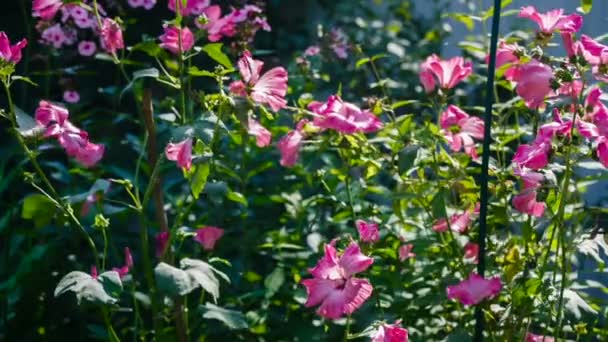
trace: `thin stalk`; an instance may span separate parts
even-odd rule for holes
[[[344,341],[346,341],[349,339],[350,331],[351,321],[351,317],[350,313],[347,317],[346,326],[344,336]]]
[[[104,270],[105,270],[106,262],[107,258],[108,244],[108,239],[107,235],[106,228],[101,228],[104,243],[103,250],[103,257],[101,263],[101,269]]]
[[[108,338],[110,342],[120,342],[120,339],[113,328],[111,321],[111,319],[108,308],[106,307],[102,307],[102,313],[104,321],[105,326],[108,331]]]
[[[480,205],[479,232],[478,243],[479,247],[477,271],[480,276],[484,276],[486,266],[485,262],[486,244],[489,191],[489,166],[492,114],[496,60],[497,47],[500,23],[501,4],[501,0],[494,0],[494,6],[490,46],[490,55],[488,67],[488,73],[486,85],[486,97],[484,123],[484,133],[480,193]],[[479,342],[483,341],[483,332],[485,323],[482,308],[478,306],[475,312],[476,323],[475,328],[475,341]]]

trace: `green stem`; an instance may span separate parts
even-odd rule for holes
[[[346,341],[349,339],[350,331],[351,321],[351,317],[350,313],[347,317],[346,326],[344,336],[344,341]]]
[[[107,257],[108,244],[108,240],[107,235],[106,228],[101,228],[102,232],[104,244],[103,251],[103,257],[101,267],[102,270],[105,270]]]
[[[107,307],[102,307],[102,313],[105,325],[108,332],[108,338],[110,342],[120,342],[120,339],[113,328],[110,315]]]

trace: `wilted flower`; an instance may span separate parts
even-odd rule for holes
[[[502,290],[502,285],[499,277],[495,277],[488,279],[483,278],[476,273],[471,273],[468,279],[463,281],[458,284],[447,287],[447,293],[448,299],[456,299],[466,306],[475,305],[486,299],[490,299],[496,296]]]
[[[202,227],[196,230],[196,235],[192,238],[196,241],[202,246],[204,250],[208,251],[213,250],[217,241],[222,237],[224,233],[223,229],[211,226]]]
[[[373,288],[367,279],[360,279],[353,276],[357,273],[363,272],[373,263],[373,259],[362,254],[358,245],[353,241],[339,257],[334,246],[335,241],[325,246],[325,255],[309,272],[313,275],[313,279],[306,279],[301,282],[306,288],[308,297],[305,306],[310,307],[320,305],[317,312],[320,316],[331,319],[337,319],[346,314],[351,314],[356,310],[371,296]]]
[[[176,161],[178,166],[189,171],[192,165],[192,138],[188,138],[178,143],[170,143],[166,146],[165,151],[166,158],[171,161]]]

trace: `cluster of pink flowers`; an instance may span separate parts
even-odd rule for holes
[[[373,259],[362,254],[358,245],[352,241],[340,256],[335,247],[335,240],[325,246],[325,254],[315,267],[309,270],[314,278],[302,280],[302,284],[306,287],[308,297],[305,306],[310,307],[320,305],[317,312],[320,316],[331,319],[336,319],[354,312],[372,295],[373,287],[368,280],[355,277],[356,274],[364,271],[373,263]]]
[[[436,221],[432,228],[435,232],[442,233],[448,231],[448,229],[459,234],[466,234],[473,223],[473,217],[479,214],[479,203],[477,203],[475,207],[470,208],[461,213],[456,213],[447,218],[442,218]],[[464,247],[464,259],[469,260],[473,263],[478,263],[478,254],[479,246],[470,240]]]
[[[95,144],[90,142],[86,131],[80,129],[72,124],[68,119],[69,113],[67,109],[61,106],[45,101],[40,101],[39,107],[37,108],[35,116],[37,123],[45,129],[44,136],[48,138],[51,137],[56,138],[69,156],[73,157],[79,162],[86,167],[94,166],[102,157],[104,152],[104,146],[100,144]]]

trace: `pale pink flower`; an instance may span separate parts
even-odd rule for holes
[[[472,64],[469,62],[465,62],[462,57],[454,57],[448,60],[441,60],[437,55],[433,54],[426,59],[422,64],[419,76],[421,82],[427,93],[431,92],[435,89],[436,83],[441,88],[445,90],[454,88],[459,83],[468,77],[472,72]]]
[[[537,139],[531,144],[523,144],[519,146],[512,160],[513,162],[521,167],[526,167],[537,170],[543,168],[548,164],[549,160],[548,154],[551,149],[551,143],[545,139]]]
[[[191,50],[194,45],[194,36],[192,32],[186,27],[180,29],[179,27],[164,25],[164,34],[159,37],[161,42],[160,46],[165,49],[176,55],[180,55],[180,51],[183,53]],[[180,35],[181,37],[181,43],[180,40]]]
[[[562,32],[561,35],[567,55],[570,58],[580,54],[585,54],[584,49],[580,42],[576,41],[575,43],[574,38],[574,34],[571,32]]]
[[[112,54],[121,49],[124,49],[124,44],[122,30],[119,24],[115,21],[109,18],[104,18],[103,23],[101,29],[101,39],[103,48],[108,52]]]
[[[170,236],[170,233],[167,231],[163,231],[165,232],[160,232],[156,234],[155,239],[155,254],[157,258],[161,258],[167,249]]]
[[[59,135],[61,131],[61,129],[67,121],[69,114],[68,110],[60,105],[56,105],[48,101],[42,100],[35,112],[35,119],[38,125],[45,127],[44,137],[55,137]]]
[[[518,17],[530,19],[538,24],[540,31],[547,34],[550,34],[557,30],[561,32],[577,32],[581,27],[583,23],[583,17],[577,14],[564,15],[564,9],[556,9],[543,13],[539,13],[534,6],[522,7]]]
[[[545,97],[552,92],[551,85],[551,81],[554,77],[551,67],[533,59],[528,63],[521,65],[519,65],[513,74],[513,81],[517,82],[517,94],[523,98],[527,106],[533,109],[536,109],[544,105]]]
[[[104,145],[91,143],[89,140],[88,133],[85,131],[81,130],[73,125],[67,120],[58,133],[57,139],[60,144],[65,150],[68,156],[75,158],[79,163],[86,167],[91,167],[98,163],[103,156],[105,149]]]
[[[372,336],[370,342],[408,342],[408,331],[401,327],[400,321],[398,321],[393,324],[388,324],[384,323],[379,326],[377,331]]]
[[[538,202],[536,198],[537,198],[537,192],[536,188],[529,188],[523,190],[520,194],[515,196],[512,201],[513,207],[520,212],[526,214],[536,217],[542,217],[544,213],[546,206],[545,202]]]
[[[304,139],[304,134],[303,130],[305,126],[309,122],[306,120],[301,120],[298,124],[295,130],[291,131],[281,138],[277,145],[280,151],[281,157],[280,164],[285,167],[291,167],[295,165],[299,157],[299,153],[302,143]]]
[[[306,287],[308,299],[304,306],[309,307],[320,305],[317,312],[320,316],[331,319],[337,319],[346,314],[351,314],[356,310],[371,296],[373,288],[367,279],[360,279],[353,276],[357,273],[363,272],[373,263],[373,259],[362,254],[358,245],[353,241],[339,257],[333,243],[325,245],[325,254],[315,267],[309,270],[314,278],[302,280],[302,284]]]
[[[416,256],[416,254],[412,252],[413,248],[413,244],[405,244],[400,246],[398,252],[399,256],[399,260],[403,262],[404,261],[408,259]]]
[[[86,141],[83,145],[79,146],[80,148],[71,156],[75,158],[79,163],[86,167],[91,167],[97,164],[101,159],[105,151],[105,146],[101,144],[96,144]]]
[[[178,166],[187,170],[190,170],[192,163],[192,138],[188,138],[178,143],[170,143],[166,146],[165,151],[166,158],[171,161],[176,161]]]
[[[525,342],[555,342],[555,340],[553,337],[538,335],[533,334],[528,332],[526,335],[525,340]]]
[[[433,225],[432,229],[437,232],[446,232],[449,227],[452,231],[460,233],[465,233],[472,224],[472,217],[471,219],[472,210],[467,209],[463,213],[459,214],[453,214],[449,219],[449,221],[444,218],[440,219]]]
[[[608,137],[602,136],[600,136],[597,140],[598,143],[596,152],[599,160],[602,164],[604,167],[608,168]]]
[[[224,235],[224,230],[220,228],[211,226],[202,227],[196,230],[196,235],[192,238],[202,246],[204,250],[209,251],[213,250],[217,241]]]
[[[229,15],[222,17],[221,12],[221,7],[217,5],[212,5],[203,10],[203,14],[206,18],[206,23],[202,24],[197,21],[195,23],[199,28],[207,31],[209,41],[214,42],[218,41],[224,37],[233,37],[236,33],[236,24]]]
[[[464,258],[465,260],[469,260],[474,264],[478,264],[479,245],[476,243],[469,241],[464,247]]]
[[[81,41],[78,45],[78,50],[80,55],[87,57],[91,56],[95,54],[97,49],[95,42],[91,41]]]
[[[359,233],[360,239],[361,241],[371,243],[378,242],[379,238],[378,224],[373,222],[368,222],[361,220],[356,220],[356,226]]]
[[[320,53],[320,49],[319,46],[315,45],[311,45],[313,46],[309,46],[304,52],[304,56],[314,56],[319,54]]]
[[[66,90],[63,94],[63,98],[65,102],[73,104],[78,103],[80,100],[80,96],[78,92],[74,90]]]
[[[509,44],[502,39],[499,44],[497,49],[496,60],[496,68],[500,68],[506,65],[510,66],[504,71],[504,75],[507,80],[512,80],[518,61],[519,63],[519,58],[517,55],[517,50],[520,48],[517,43]],[[489,54],[486,58],[486,63],[489,63]]]
[[[56,14],[59,10],[63,4],[63,0],[33,0],[32,5],[32,16],[37,17],[43,20],[51,20]]]
[[[600,43],[586,35],[582,35],[580,42],[584,50],[584,57],[590,64],[595,66],[599,65],[608,64],[608,46]]]
[[[466,306],[475,305],[486,299],[490,299],[496,296],[502,290],[502,285],[499,277],[494,277],[489,279],[485,279],[476,273],[471,273],[468,279],[463,281],[458,284],[447,287],[447,293],[448,299],[456,299]]]
[[[583,85],[582,81],[578,80],[575,80],[571,82],[563,82],[558,90],[558,94],[568,96],[574,99],[578,99],[583,89]]]
[[[378,130],[383,127],[383,123],[378,117],[368,110],[361,110],[358,106],[344,101],[338,95],[331,95],[325,103],[314,101],[308,105],[308,109],[319,115],[314,118],[314,123],[317,127],[325,129],[332,129],[347,134],[351,134],[360,132],[365,133],[370,133]]]
[[[241,58],[238,62],[239,71],[253,101],[262,104],[268,104],[275,112],[286,106],[287,102],[285,98],[287,91],[288,72],[282,67],[276,67],[261,75],[261,71],[264,64],[262,61],[253,59],[251,53],[246,50]]]
[[[148,10],[152,9],[156,4],[156,0],[128,0],[129,7],[136,8],[142,7]]]
[[[92,266],[91,266],[90,270],[90,274],[93,279],[97,279],[98,277],[98,271],[96,266],[94,265]]]
[[[570,136],[571,131],[572,127],[572,121],[569,120],[565,121],[562,118],[560,112],[558,108],[554,108],[553,113],[553,122],[548,123],[541,126],[538,131],[537,136],[537,140],[542,140],[546,139],[549,140],[555,136],[556,134],[560,136]]]
[[[56,48],[60,48],[64,45],[68,43],[68,40],[64,31],[60,23],[54,25],[47,28],[42,32],[41,36],[44,42],[51,44]]]
[[[23,39],[17,43],[12,46],[8,37],[3,30],[0,34],[0,59],[1,59],[9,63],[13,63],[15,64],[19,63],[22,57],[22,49],[27,46],[27,40]]]
[[[258,147],[264,147],[269,145],[271,141],[271,135],[270,131],[263,126],[255,119],[249,118],[248,121],[248,133],[256,137],[256,143]]]
[[[479,139],[483,139],[484,135],[484,123],[480,118],[471,116],[456,106],[451,105],[440,115],[440,124],[442,131],[452,150],[456,152],[464,149],[465,153],[475,159],[477,158],[477,154],[473,138]]]
[[[205,8],[209,7],[210,3],[210,0],[187,0],[185,8],[183,6],[181,0],[180,0],[179,6],[181,15],[185,16],[194,15],[201,15]],[[176,0],[169,0],[168,7],[171,11],[176,12],[176,6],[177,8]]]
[[[122,267],[118,268],[113,268],[112,270],[117,272],[118,273],[120,278],[122,279],[123,278],[127,275],[134,265],[132,256],[129,248],[125,247],[124,251],[125,255],[125,263]]]

